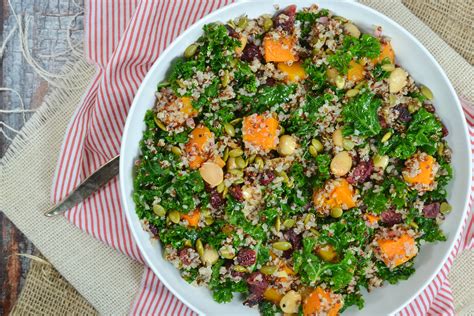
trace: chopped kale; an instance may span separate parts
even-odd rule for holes
[[[353,134],[368,137],[377,135],[381,132],[381,128],[377,112],[378,109],[381,105],[381,100],[375,97],[373,93],[366,91],[351,99],[344,107],[342,113],[344,121],[346,124],[344,132],[346,134]]]

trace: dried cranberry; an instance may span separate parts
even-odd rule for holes
[[[385,119],[382,115],[380,115],[378,116],[379,120],[380,126],[384,129],[388,128],[389,126]]]
[[[268,286],[268,283],[263,274],[259,272],[254,272],[246,280],[249,287],[250,294],[245,301],[244,304],[249,306],[253,306],[260,302],[263,298],[263,293]]]
[[[266,80],[266,85],[270,86],[274,86],[276,84],[276,80],[274,78],[270,77],[269,76]]]
[[[249,62],[251,62],[256,58],[261,61],[263,61],[263,56],[259,46],[258,46],[253,43],[248,43],[245,47],[240,58],[244,61]]]
[[[373,160],[368,160],[370,161],[363,161],[358,164],[352,171],[348,177],[347,180],[350,184],[362,183],[368,180],[372,173],[374,168],[372,161]]]
[[[157,234],[158,236],[158,228],[155,226],[151,224],[149,224],[149,229],[152,234],[156,236]]]
[[[448,129],[447,128],[444,123],[441,122],[442,128],[442,133],[443,137],[446,137],[449,133]]]
[[[405,123],[411,121],[412,117],[406,105],[398,105],[394,108],[397,113],[398,111],[398,120]]]
[[[275,175],[273,171],[268,171],[264,173],[263,173],[260,179],[260,183],[263,185],[267,185],[271,183],[275,178]]]
[[[274,18],[274,24],[275,28],[281,28],[281,30],[291,33],[293,30],[295,21],[296,9],[296,5],[290,5],[276,14]]]
[[[250,266],[256,263],[256,253],[254,250],[246,248],[243,249],[241,249],[238,253],[236,259],[239,264],[243,266]]]
[[[186,247],[180,250],[179,249],[178,255],[181,261],[185,266],[189,266],[191,263],[192,262],[190,257],[192,249],[188,247]]]
[[[424,217],[429,218],[436,218],[438,215],[440,211],[440,203],[438,202],[433,202],[435,203],[428,204],[423,207],[423,213]]]
[[[434,113],[435,112],[435,108],[434,107],[431,103],[426,103],[426,101],[423,105],[426,110],[431,113]]]
[[[302,246],[302,235],[295,232],[294,229],[289,229],[291,230],[286,231],[284,235],[286,240],[290,242],[292,246],[293,247],[283,252],[283,256],[286,258],[290,258],[294,251],[301,248]]]
[[[210,192],[210,203],[213,208],[216,209],[220,208],[221,206],[225,204],[225,201],[222,196],[218,193],[216,189],[212,189]]]
[[[388,226],[392,226],[394,225],[402,222],[402,214],[395,212],[395,210],[391,209],[384,211],[381,215],[381,221]]]
[[[229,192],[231,196],[235,198],[237,200],[241,202],[244,200],[242,190],[240,186],[233,186],[229,188]]]
[[[235,29],[228,25],[225,26],[227,30],[229,36],[234,38],[239,39],[240,37],[238,33],[238,32],[235,31]]]

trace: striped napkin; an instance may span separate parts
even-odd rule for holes
[[[97,66],[97,72],[73,117],[68,127],[60,155],[53,187],[53,198],[55,202],[61,200],[85,178],[110,159],[119,153],[121,137],[127,114],[135,93],[148,70],[168,44],[194,22],[216,9],[232,2],[232,0],[218,0],[212,1],[200,0],[154,1],[120,0],[112,1],[86,0],[86,23],[85,54],[89,61]],[[67,219],[87,233],[140,262],[144,263],[142,255],[132,237],[124,214],[121,207],[118,179],[116,178],[100,191],[66,213]],[[441,314],[446,315],[454,314],[453,297],[446,277],[456,254],[460,249],[473,248],[473,220],[471,219],[448,260],[437,277],[421,294],[402,311],[400,315]],[[196,314],[168,291],[150,269],[146,267],[141,287],[131,308],[131,314],[176,315]],[[472,140],[470,144],[474,144],[474,114],[469,111],[466,115],[469,124]]]

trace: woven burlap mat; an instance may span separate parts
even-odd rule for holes
[[[52,266],[33,260],[21,294],[11,315],[91,315],[99,312],[103,314],[125,314],[139,285],[141,270],[140,266],[67,224],[63,218],[45,222],[40,215],[32,218],[30,209],[36,209],[38,213],[48,207],[48,194],[57,155],[65,128],[82,91],[59,91],[55,90],[49,97],[38,114],[30,120],[20,136],[15,139],[12,148],[1,163],[4,170],[0,175],[0,179],[7,192],[0,201],[0,207],[7,215],[35,244],[50,261],[70,282],[66,281]],[[363,0],[362,2],[385,14],[401,24],[424,44],[441,64],[458,92],[469,100],[474,102],[474,92],[472,86],[474,79],[473,63],[474,41],[473,21],[474,1],[440,1],[404,0],[405,7],[398,1],[387,1]],[[474,274],[474,252],[465,252],[457,258],[449,277],[454,292],[456,313],[467,315],[474,311],[474,290],[473,286]],[[94,68],[79,60],[69,72],[85,80],[90,80]],[[31,193],[26,197],[16,192],[20,185]],[[37,151],[42,151],[42,161],[31,163],[32,159],[37,159]],[[449,43],[457,52],[448,47],[445,42]],[[417,17],[406,8],[407,6]]]

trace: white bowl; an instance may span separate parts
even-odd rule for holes
[[[396,62],[406,68],[416,81],[429,86],[435,95],[434,103],[438,113],[450,132],[447,140],[453,150],[452,163],[454,170],[454,178],[448,187],[450,203],[453,207],[453,211],[441,226],[448,238],[446,242],[424,245],[415,260],[416,273],[408,280],[395,285],[387,285],[365,295],[365,308],[360,311],[353,307],[346,311],[344,315],[381,315],[394,313],[400,310],[422,291],[437,274],[451,251],[458,235],[467,210],[471,178],[471,160],[466,122],[459,101],[451,84],[442,69],[429,52],[409,33],[396,23],[380,13],[356,2],[321,0],[282,0],[278,1],[258,0],[256,1],[241,1],[215,11],[194,24],[173,42],[161,55],[151,68],[142,83],[136,95],[128,115],[122,140],[120,168],[120,183],[123,206],[133,235],[148,265],[167,287],[173,293],[188,306],[200,314],[213,315],[258,315],[257,310],[246,307],[237,299],[227,304],[219,304],[213,301],[211,293],[207,288],[191,286],[181,278],[177,269],[162,258],[162,248],[159,243],[151,241],[148,233],[144,231],[135,211],[135,206],[132,198],[133,188],[132,168],[139,153],[139,142],[145,129],[144,118],[145,112],[154,105],[156,84],[163,80],[172,60],[183,53],[184,48],[196,40],[202,33],[203,25],[216,21],[225,21],[243,14],[253,17],[274,12],[274,4],[279,4],[281,8],[296,2],[300,8],[315,3],[353,21],[367,31],[372,30],[374,25],[382,25],[384,34],[392,38],[392,44],[396,53]]]

